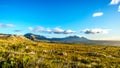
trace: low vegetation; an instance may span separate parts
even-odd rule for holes
[[[6,39],[0,39],[0,68],[120,68],[120,47],[114,46],[102,46],[79,44],[67,44],[59,43],[41,42],[33,42],[29,40],[23,40],[21,37],[20,39],[14,40],[15,39],[9,40],[11,39],[4,40]]]

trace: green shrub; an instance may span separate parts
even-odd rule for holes
[[[77,56],[73,56],[71,57],[72,61],[79,61],[79,60]]]
[[[81,62],[85,64],[90,64],[92,62],[90,60],[86,59],[81,59]]]

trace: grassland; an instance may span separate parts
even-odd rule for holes
[[[120,68],[120,47],[114,46],[100,46],[94,45],[76,44],[65,44],[59,43],[41,42],[34,42],[26,40],[22,40],[22,36],[21,39],[18,40],[14,39],[10,38],[10,39],[6,40],[0,40],[0,68]]]

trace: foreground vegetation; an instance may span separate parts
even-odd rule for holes
[[[97,46],[81,44],[66,44],[58,43],[40,42],[33,42],[29,40],[22,40],[26,38],[20,37],[19,38],[21,39],[16,39],[12,37],[11,37],[8,39],[0,40],[0,68],[120,68],[120,47],[114,46]]]

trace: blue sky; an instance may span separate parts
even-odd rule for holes
[[[72,35],[84,36],[90,39],[107,40],[120,40],[120,25],[120,0],[0,0],[0,33],[20,34],[31,33],[33,33],[46,36],[49,37],[63,37],[67,36]]]

